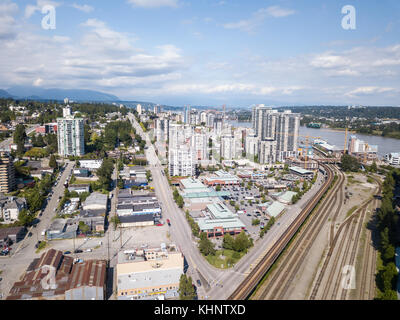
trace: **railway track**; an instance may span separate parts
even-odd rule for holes
[[[309,299],[312,300],[316,299],[323,281],[326,277],[329,268],[328,278],[324,286],[321,298],[322,300],[329,299],[337,299],[341,280],[340,274],[345,264],[352,266],[354,266],[356,262],[356,255],[358,251],[360,237],[367,213],[368,207],[376,202],[375,198],[367,201],[342,223],[337,232],[325,259],[321,270],[314,285]],[[340,295],[340,300],[346,299],[348,290],[342,288]],[[363,263],[363,279],[368,275],[367,267]],[[374,281],[367,281],[369,284],[369,293],[374,286]],[[370,251],[372,250],[368,240],[365,244],[366,248]],[[381,183],[377,180],[378,184],[378,193],[381,192]],[[331,284],[334,284],[332,295],[330,295]],[[371,268],[374,266],[374,260],[372,263]],[[364,280],[362,281],[362,285],[365,286]],[[336,274],[335,282],[332,283]],[[350,247],[351,249],[350,256],[349,253]],[[362,260],[366,260],[364,256]],[[334,256],[333,260],[330,259]],[[367,259],[367,264],[368,266],[368,258]]]
[[[309,215],[316,206],[323,196],[328,190],[334,179],[334,171],[328,165],[320,164],[325,170],[327,176],[326,181],[315,197],[311,200],[309,202],[299,215],[291,224],[288,228],[286,233],[283,234],[256,266],[238,287],[231,295],[228,299],[231,300],[243,300],[250,296],[250,295],[257,285],[261,280],[299,229]]]
[[[274,272],[274,276],[270,279],[266,285],[259,289],[260,293],[257,297],[257,299],[284,299],[299,270],[304,262],[312,245],[315,243],[315,240],[320,233],[328,218],[331,214],[335,205],[337,204],[338,194],[345,179],[344,175],[339,171],[337,171],[339,179],[332,192],[321,205],[317,212],[313,215],[313,219],[310,219],[301,232],[299,236],[288,250],[283,261],[280,262],[278,269]],[[339,208],[341,204],[339,203]]]

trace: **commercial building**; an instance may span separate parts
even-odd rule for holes
[[[184,271],[184,256],[171,246],[169,250],[164,244],[161,248],[149,249],[137,249],[122,251],[119,253],[118,262],[116,269],[117,273],[117,294],[118,300],[150,300],[162,298],[169,299],[175,299],[179,297],[178,291],[180,278]]]
[[[384,160],[391,165],[400,165],[400,153],[389,153],[384,156]]]
[[[189,106],[185,106],[184,109],[183,117],[184,119],[184,123],[186,124],[190,124],[191,118],[191,107]]]
[[[207,206],[207,210],[208,216],[204,218],[199,218],[195,221],[197,222],[201,232],[205,232],[208,237],[223,237],[227,233],[234,235],[240,233],[245,227],[245,226],[238,217],[238,215],[231,212],[224,204],[220,203],[215,203]]]
[[[64,118],[57,118],[57,125],[58,129],[57,133],[58,141],[58,152],[62,157],[75,156],[81,156],[85,154],[84,145],[84,118],[76,118],[71,115],[70,108],[67,107],[63,109]]]
[[[15,172],[15,168],[13,163],[13,159],[9,153],[7,152],[0,152],[0,192],[8,193],[14,190],[16,186]]]
[[[314,175],[314,171],[307,170],[299,167],[289,167],[290,174],[291,173],[300,176],[300,177],[308,179],[312,179]]]
[[[236,185],[240,184],[241,181],[242,180],[235,175],[232,175],[225,171],[220,170],[216,172],[215,171],[215,176],[208,177],[204,178],[203,183],[204,183],[208,186],[225,185]]]

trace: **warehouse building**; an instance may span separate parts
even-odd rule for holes
[[[105,300],[106,278],[106,262],[98,260],[90,260],[74,264],[73,257],[64,256],[62,252],[54,249],[51,249],[42,254],[40,258],[34,259],[25,272],[21,281],[15,282],[6,300]],[[51,270],[54,270],[55,276],[54,282],[48,281],[43,282]]]

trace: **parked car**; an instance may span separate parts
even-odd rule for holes
[[[71,251],[65,251],[64,254],[65,255],[71,254]]]
[[[75,253],[82,253],[83,251],[78,249],[73,252]]]
[[[87,249],[86,252],[92,252],[92,249]]]

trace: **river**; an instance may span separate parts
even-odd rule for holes
[[[370,145],[378,145],[378,155],[381,157],[391,152],[400,152],[400,139],[396,139],[378,136],[359,134],[348,133],[348,141],[350,138],[350,136],[354,135],[358,138],[365,141]],[[345,136],[345,131],[336,131],[331,129],[325,128],[317,129],[309,128],[302,126],[299,133],[302,136],[319,137],[321,139],[326,141],[330,144],[343,148],[344,144]],[[251,128],[253,123],[249,122],[242,122],[230,121],[229,123],[234,127],[240,127]],[[305,138],[301,137],[302,141]]]

